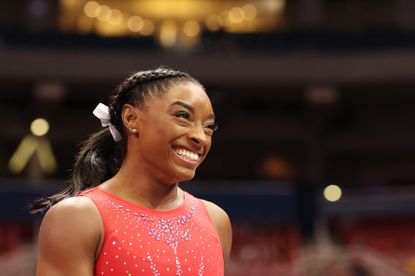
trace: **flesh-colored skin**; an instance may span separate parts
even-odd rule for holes
[[[100,188],[139,205],[157,210],[169,210],[179,207],[183,202],[183,191],[178,187],[178,183],[193,178],[196,170],[211,148],[212,131],[209,127],[214,123],[213,110],[209,98],[200,86],[192,83],[185,83],[173,87],[161,96],[154,96],[141,108],[128,105],[124,106],[122,118],[128,134],[127,155],[118,173],[112,178],[101,184]],[[73,197],[64,200],[53,206],[46,214],[41,225],[39,237],[39,244],[40,250],[37,267],[36,276],[60,276],[66,275],[89,276],[94,275],[94,262],[99,255],[103,239],[103,227],[100,215],[97,209],[90,199],[85,197]],[[206,207],[218,232],[224,251],[225,260],[229,258],[232,240],[232,234],[230,221],[226,212],[212,202],[204,201]],[[177,154],[179,147],[201,155],[197,160],[191,160]],[[137,129],[136,134],[131,129]]]

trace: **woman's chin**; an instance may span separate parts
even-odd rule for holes
[[[193,170],[182,170],[177,173],[176,176],[178,180],[177,182],[181,182],[188,181],[194,178],[195,174],[195,171]]]

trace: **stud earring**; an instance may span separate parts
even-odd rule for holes
[[[131,128],[130,131],[134,134],[138,133],[137,132],[137,129],[135,128]]]

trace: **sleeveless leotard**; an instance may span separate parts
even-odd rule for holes
[[[79,194],[91,199],[97,207],[101,215],[104,228],[104,238],[102,248],[99,256],[95,263],[95,275],[131,275],[158,275],[163,276],[176,275],[224,275],[224,266],[222,245],[202,200],[196,198],[185,192],[184,203],[178,208],[167,211],[152,210],[122,199],[97,187],[95,187]]]

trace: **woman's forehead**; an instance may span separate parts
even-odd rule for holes
[[[184,84],[177,85],[171,88],[162,95],[161,99],[166,101],[167,104],[170,104],[176,101],[180,100],[192,105],[207,105],[211,106],[210,100],[203,88],[199,85],[191,83],[186,83]]]
[[[169,109],[175,107],[186,106],[190,106],[191,111],[204,113],[213,114],[213,108],[210,100],[203,88],[199,85],[191,83],[188,83],[180,85],[176,85],[161,95],[153,97],[147,102],[147,108],[151,109],[154,112],[158,112],[162,110]],[[181,103],[183,104],[176,104]]]

